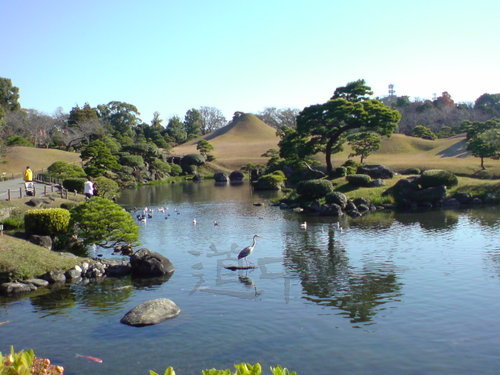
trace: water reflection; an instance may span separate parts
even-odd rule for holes
[[[306,295],[305,299],[320,305],[334,307],[341,310],[343,315],[349,318],[352,323],[369,323],[377,312],[380,305],[396,299],[401,286],[397,279],[396,273],[393,266],[387,263],[381,264],[372,263],[364,265],[361,269],[356,269],[349,264],[349,259],[342,245],[335,240],[335,231],[329,228],[326,248],[317,244],[317,237],[304,234],[302,240],[297,240],[294,235],[285,239],[285,264],[291,272],[299,277],[301,284]]]
[[[429,210],[423,214],[420,212],[397,212],[394,216],[395,220],[404,225],[419,225],[421,228],[432,231],[441,231],[453,229],[457,225],[459,218],[459,212],[450,210]]]
[[[44,316],[64,313],[64,310],[72,308],[76,305],[76,300],[74,292],[69,288],[63,284],[59,285],[54,285],[49,289],[47,289],[49,293],[29,297],[35,312],[45,312]]]

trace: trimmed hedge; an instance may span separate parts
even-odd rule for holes
[[[258,190],[280,190],[286,180],[285,174],[282,171],[278,170],[268,174],[264,175],[258,178],[253,187]]]
[[[297,184],[296,190],[298,194],[302,197],[306,199],[315,199],[324,197],[335,190],[331,181],[323,179],[318,179],[316,180],[312,180],[302,181]]]
[[[346,180],[352,185],[358,187],[364,187],[369,186],[370,182],[371,182],[371,178],[369,175],[363,174],[354,174],[346,176]]]
[[[65,189],[72,192],[76,190],[79,193],[83,194],[84,190],[84,184],[86,180],[85,178],[72,178],[68,179],[64,179],[62,184]]]
[[[61,208],[49,208],[47,209],[36,209],[27,211],[24,217],[25,230],[27,234],[48,235],[53,236],[58,234],[67,232],[69,227],[70,217],[70,213],[68,210]]]
[[[436,170],[427,170],[422,173],[419,180],[420,185],[424,188],[430,187],[434,187],[444,185],[448,187],[448,188],[454,186],[458,184],[458,180],[456,176],[452,172],[445,170],[440,170],[434,169]]]
[[[345,208],[347,204],[348,200],[347,196],[346,195],[342,193],[337,191],[333,191],[333,192],[327,194],[325,198],[326,203],[331,204],[333,204],[331,203],[337,204],[343,208]]]

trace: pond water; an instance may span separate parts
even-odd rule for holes
[[[127,209],[168,207],[169,215],[157,212],[145,223],[140,223],[142,246],[167,256],[177,269],[169,281],[157,284],[141,280],[109,278],[100,283],[69,286],[15,299],[0,298],[0,321],[10,321],[0,327],[0,351],[6,352],[12,344],[16,349],[29,348],[65,367],[65,374],[148,374],[149,368],[162,373],[167,366],[174,366],[178,374],[198,374],[205,368],[230,368],[238,362],[261,363],[266,371],[269,366],[281,365],[302,375],[361,374],[498,374],[500,359],[500,230],[500,208],[492,208],[414,213],[378,212],[359,219],[341,221],[342,232],[336,231],[333,218],[307,216],[269,206],[269,201],[277,193],[254,193],[247,184],[236,186],[215,186],[213,181],[147,187],[124,192],[120,201]],[[129,309],[147,300],[164,297],[172,299],[183,310],[178,317],[153,326],[137,328],[121,324],[120,319]],[[258,268],[245,271],[231,271],[223,267],[237,265],[238,250],[251,244],[254,233],[262,235],[248,260]],[[76,353],[102,358],[102,364],[76,357]],[[306,219],[307,229],[299,226]]]

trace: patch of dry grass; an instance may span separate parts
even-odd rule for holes
[[[8,147],[5,156],[0,164],[0,175],[4,172],[9,176],[21,177],[24,173],[26,166],[30,166],[34,172],[38,172],[44,170],[49,166],[56,161],[63,161],[74,164],[81,164],[79,153],[69,152],[53,149],[47,149],[19,146]]]
[[[24,240],[12,237],[7,235],[2,235],[0,242],[0,279],[4,279],[19,280],[39,276],[51,270],[67,270],[82,262],[83,258],[62,256],[57,253]]]

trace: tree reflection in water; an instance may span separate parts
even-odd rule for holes
[[[378,311],[377,307],[383,304],[397,299],[401,285],[397,280],[396,273],[387,263],[366,265],[361,269],[356,269],[349,265],[349,259],[344,249],[335,239],[335,232],[331,227],[328,231],[328,241],[326,249],[318,245],[318,237],[311,236],[306,232],[299,234],[305,237],[297,241],[290,237],[285,239],[285,266],[300,278],[306,300],[325,306],[330,306],[342,310],[341,314],[349,318],[352,323],[369,323]]]

